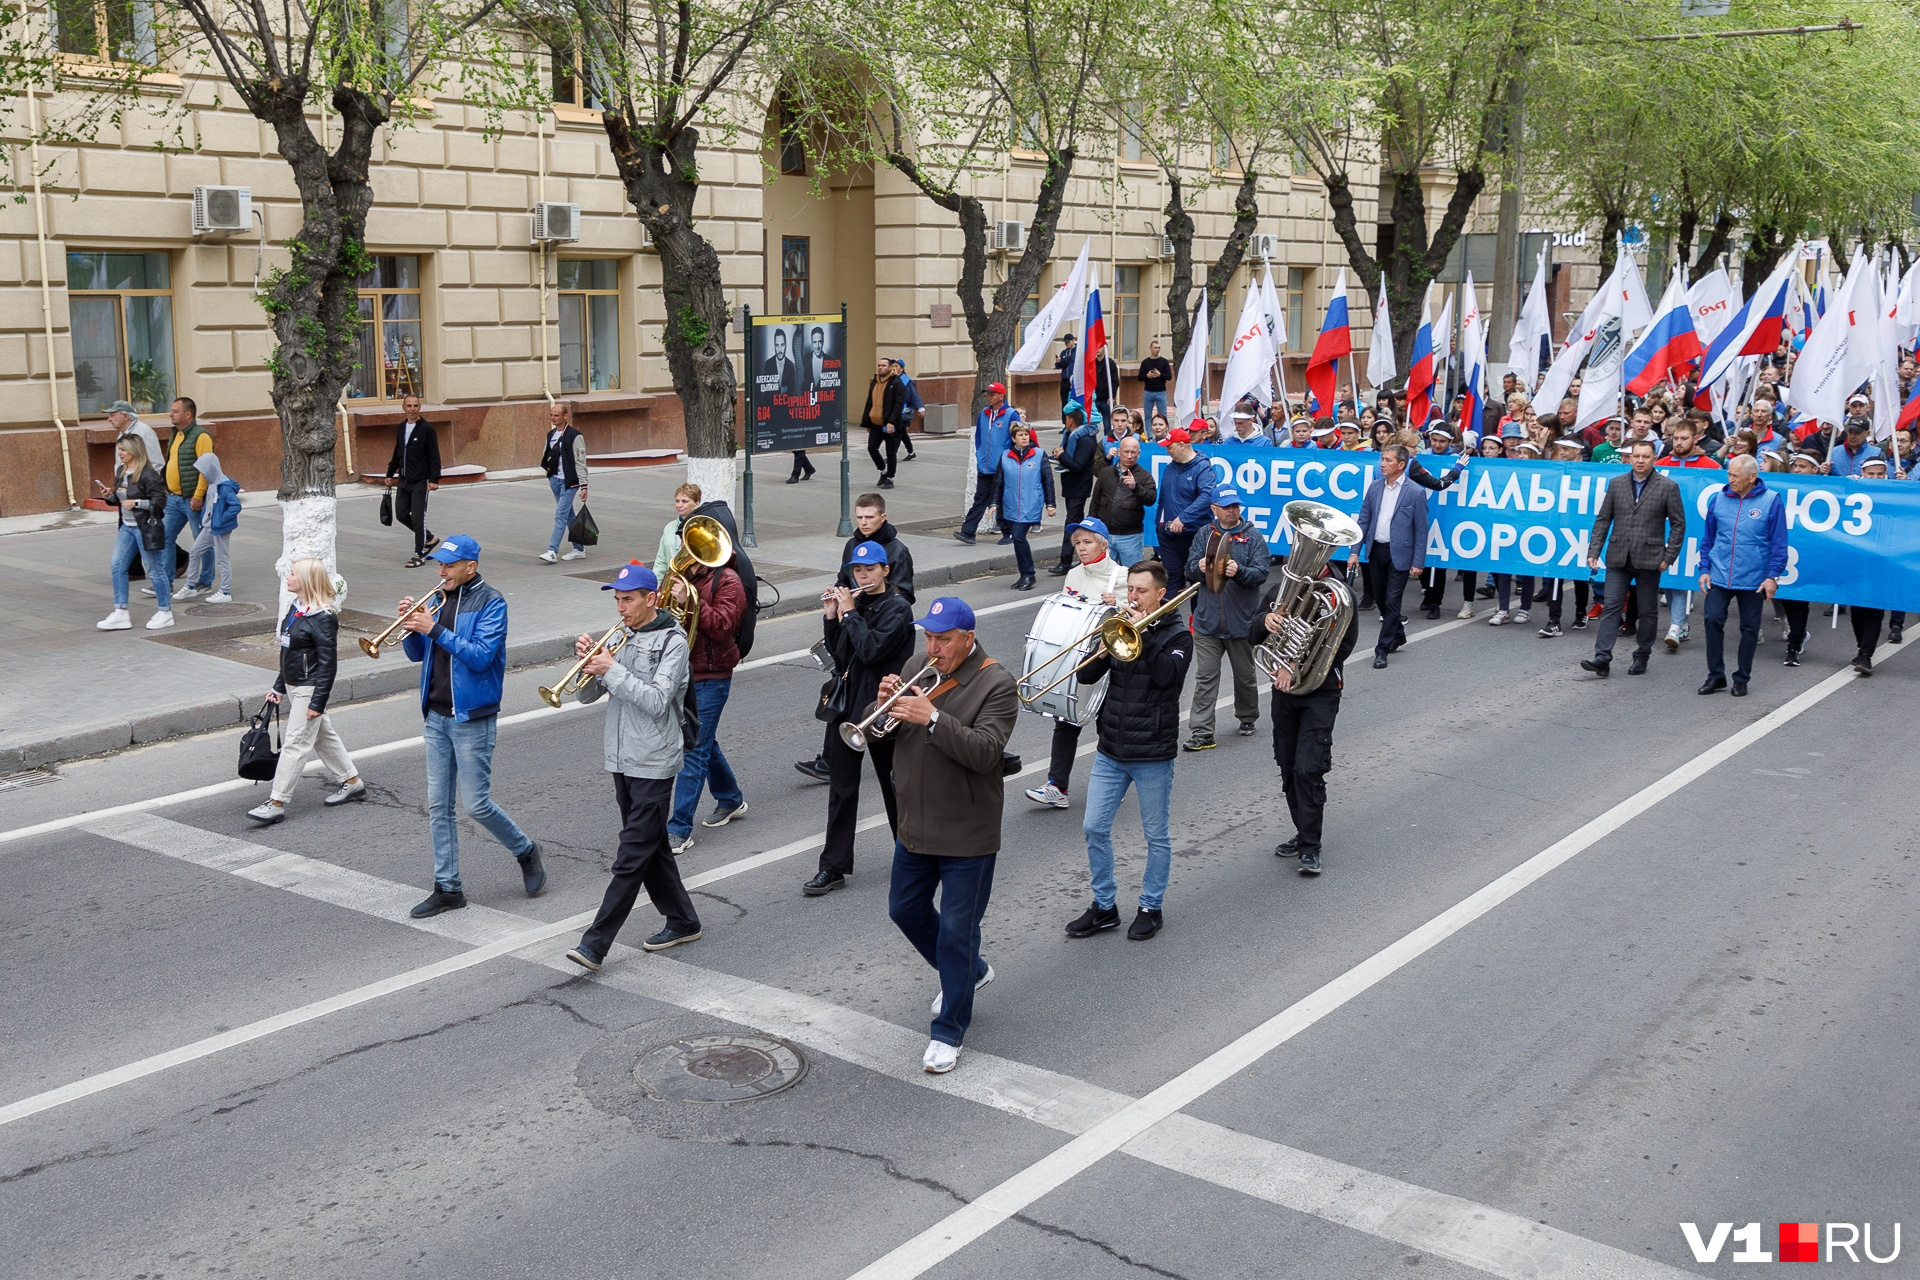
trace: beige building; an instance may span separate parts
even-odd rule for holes
[[[444,99],[415,127],[385,129],[375,153],[368,247],[378,265],[362,284],[363,358],[343,410],[340,471],[384,471],[403,394],[420,393],[441,429],[446,463],[497,469],[532,465],[539,457],[547,394],[572,398],[594,456],[684,448],[681,420],[662,349],[659,268],[617,180],[596,113],[564,101],[489,140],[478,109]],[[300,225],[294,187],[266,126],[216,99],[213,83],[152,77],[153,113],[135,113],[92,146],[39,151],[45,191],[36,203],[25,183],[34,166],[25,136],[9,139],[24,201],[0,202],[0,516],[62,508],[69,501],[57,421],[64,424],[75,494],[112,475],[107,405],[119,398],[152,405],[156,424],[175,394],[195,398],[230,472],[251,490],[277,487],[281,438],[269,402],[271,337],[252,295],[257,274],[287,260],[280,246]],[[756,140],[776,134],[762,118],[732,147],[703,150],[699,226],[721,255],[728,301],[760,314],[849,312],[849,363],[856,395],[877,351],[903,358],[929,404],[968,402],[973,364],[957,294],[962,239],[955,220],[888,168],[837,182],[817,197],[801,164]],[[1171,270],[1160,235],[1167,186],[1158,166],[1122,156],[1082,156],[1055,251],[1030,308],[1063,279],[1084,238],[1091,238],[1117,358],[1130,374],[1157,337],[1171,359],[1164,293]],[[1317,180],[1280,175],[1261,181],[1261,224],[1301,368],[1343,259]],[[1014,153],[972,183],[997,220],[1029,219],[1040,176],[1040,162]],[[1216,256],[1229,228],[1235,174],[1217,174],[1197,194],[1197,271]],[[219,186],[247,189],[251,230],[194,232],[195,191]],[[577,239],[541,246],[532,241],[534,206],[542,201],[579,205]],[[1017,378],[1016,399],[1032,408],[1056,409],[1051,369]],[[190,151],[161,151],[160,111],[182,111]],[[1236,317],[1252,270],[1241,267],[1222,311]],[[1362,342],[1370,310],[1355,287],[1352,314]],[[1209,156],[1197,154],[1187,181],[1203,182]],[[42,316],[43,299],[52,321],[51,361]],[[991,289],[1007,262],[998,256],[988,270]],[[52,106],[86,90],[70,83]]]

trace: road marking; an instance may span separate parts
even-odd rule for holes
[[[982,1195],[856,1273],[853,1280],[907,1280],[919,1276],[1116,1151],[1123,1149],[1227,1080],[1432,949],[1636,817],[1857,679],[1851,670],[1841,670],[1622,801],[1432,919]]]

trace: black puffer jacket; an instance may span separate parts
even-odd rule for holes
[[[287,642],[281,649],[280,673],[273,688],[284,695],[289,686],[314,686],[309,709],[324,713],[337,671],[338,616],[330,610],[322,610],[302,614],[296,609],[290,609],[281,627]]]
[[[912,607],[891,588],[883,595],[857,594],[852,614],[824,622],[824,635],[836,671],[849,672],[850,696],[846,704],[857,711],[876,700],[878,683],[887,674],[898,674],[914,643],[914,627]]]
[[[849,566],[854,552],[863,542],[872,541],[882,545],[889,557],[887,582],[911,607],[916,601],[913,579],[914,571],[911,552],[900,539],[897,529],[888,521],[884,521],[870,536],[857,533],[848,539],[843,547],[842,566],[836,580],[836,586],[851,588],[855,586]]]
[[[1110,673],[1108,689],[1097,718],[1098,752],[1120,762],[1147,763],[1176,758],[1183,687],[1192,652],[1191,636],[1178,617],[1168,616],[1148,629],[1141,658],[1131,663],[1117,662],[1104,655],[1089,664],[1078,677],[1082,683],[1091,684]]]

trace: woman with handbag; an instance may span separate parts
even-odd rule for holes
[[[158,610],[146,625],[146,629],[164,629],[176,624],[171,608],[172,550],[165,536],[164,519],[168,495],[164,478],[151,463],[144,444],[137,434],[122,434],[116,443],[117,464],[113,489],[94,482],[102,500],[119,508],[118,531],[110,566],[116,607],[96,625],[100,630],[124,630],[132,628],[128,607],[130,596],[130,565],[138,556],[157,599]]]
[[[367,790],[326,710],[337,669],[338,602],[330,573],[319,559],[307,557],[293,561],[285,580],[285,588],[296,597],[278,631],[281,656],[279,677],[266,697],[271,704],[286,703],[288,720],[268,800],[247,812],[248,817],[266,826],[283,820],[288,801],[308,759],[316,754],[337,788],[323,800],[330,807],[366,798]]]
[[[892,776],[893,742],[887,737],[873,737],[864,754],[846,743],[837,726],[860,718],[861,709],[874,701],[881,678],[899,672],[915,643],[912,608],[887,581],[889,558],[884,545],[866,541],[855,548],[847,567],[855,586],[831,588],[823,597],[824,636],[836,676],[823,690],[816,717],[836,727],[827,735],[829,779],[827,828],[817,874],[802,886],[806,896],[820,896],[844,887],[852,867],[857,826],[862,755],[870,756],[891,829],[898,824]]]

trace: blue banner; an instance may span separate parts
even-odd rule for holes
[[[1602,578],[1585,560],[1592,521],[1610,479],[1628,469],[1620,464],[1527,462],[1474,458],[1463,478],[1446,492],[1427,494],[1431,518],[1426,555],[1428,567],[1567,579]],[[1789,560],[1778,591],[1781,597],[1920,612],[1920,483],[1767,473],[1763,483],[1782,492],[1787,504]],[[1220,478],[1243,494],[1245,515],[1267,536],[1277,555],[1288,550],[1280,514],[1287,502],[1304,498],[1324,503],[1357,518],[1366,490],[1377,474],[1377,455],[1372,452],[1211,446],[1206,450]],[[1683,560],[1663,575],[1663,587],[1698,591],[1705,503],[1725,483],[1725,471],[1701,468],[1664,468],[1681,487],[1689,521]],[[1169,459],[1163,447],[1146,446],[1141,460],[1158,479]],[[1438,476],[1454,465],[1451,457],[1420,454],[1421,464]],[[1156,523],[1149,515],[1147,529],[1150,540]]]

